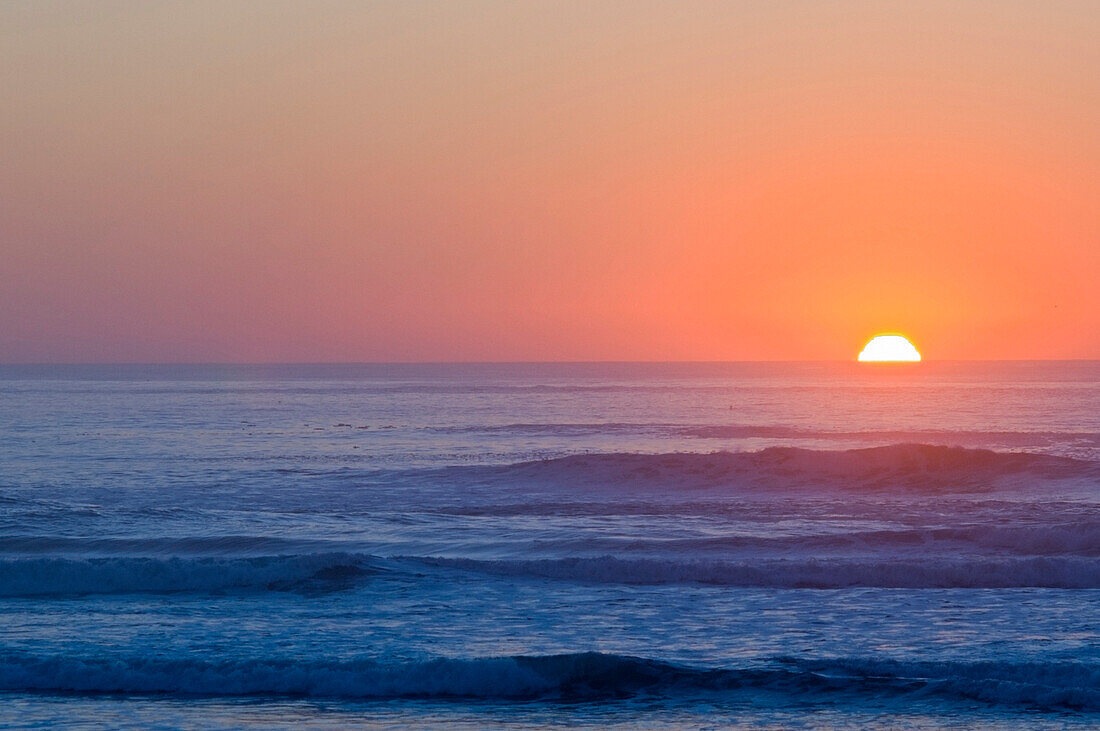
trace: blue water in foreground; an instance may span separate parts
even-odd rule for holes
[[[943,727],[950,725],[1084,727],[1100,724],[1100,362],[1062,363],[748,364],[0,367],[0,726],[175,726],[554,725]]]

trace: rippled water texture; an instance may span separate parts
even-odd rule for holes
[[[1100,721],[1100,363],[752,364],[0,367],[0,723],[5,725],[324,726],[415,724],[455,726],[592,724],[937,727],[948,725],[1089,727]]]

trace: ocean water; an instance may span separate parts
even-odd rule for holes
[[[1086,727],[1100,724],[1100,362],[1040,363],[439,365],[285,366],[0,366],[0,725],[117,727],[607,725],[637,726]]]

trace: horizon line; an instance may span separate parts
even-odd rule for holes
[[[917,366],[929,363],[1037,363],[1100,362],[1100,357],[1082,357],[1078,358],[1036,358],[936,359],[923,358],[919,361],[905,361],[861,362],[854,358],[848,359],[711,359],[689,360],[680,359],[666,360],[649,359],[643,360],[385,360],[371,361],[150,361],[20,361],[0,362],[0,367],[63,366],[297,366],[438,365],[553,365],[696,364],[724,364],[847,363],[872,366],[888,364]]]

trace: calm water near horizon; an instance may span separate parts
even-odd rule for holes
[[[893,366],[847,363],[708,363],[0,366],[0,725],[219,726],[558,725],[943,727],[953,725],[1087,727],[1100,723],[1100,361],[1030,362],[933,362]]]

